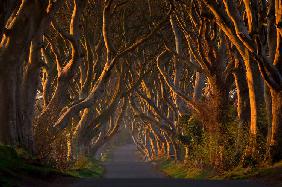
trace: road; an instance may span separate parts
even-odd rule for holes
[[[155,169],[151,164],[147,162],[143,162],[134,145],[129,144],[118,147],[112,152],[112,156],[110,160],[104,163],[106,171],[105,175],[105,179],[83,179],[76,182],[70,185],[65,185],[63,186],[78,187],[267,187],[267,186],[251,181],[239,181],[231,180],[233,181],[225,180],[198,180],[176,179],[167,178],[165,175]]]
[[[119,147],[112,153],[111,158],[109,161],[104,163],[104,165],[106,172],[104,176],[106,178],[139,178],[165,178],[166,176],[160,172],[153,168],[151,164],[143,161],[141,160],[141,156],[137,150],[135,145],[131,144],[127,145],[126,145]]]

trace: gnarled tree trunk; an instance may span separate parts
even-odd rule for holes
[[[36,0],[30,1],[23,0],[18,10],[16,15],[13,19],[14,22],[6,23],[6,31],[3,36],[0,45],[0,74],[1,78],[0,85],[1,92],[0,103],[1,104],[0,111],[0,124],[1,122],[0,142],[4,144],[15,145],[22,144],[22,138],[25,136],[22,123],[21,119],[23,118],[20,104],[21,106],[20,100],[25,99],[21,97],[21,82],[24,63],[32,38],[36,35],[39,28],[41,28],[42,20],[46,14],[44,14],[47,4],[38,3]]]

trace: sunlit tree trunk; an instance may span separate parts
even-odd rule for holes
[[[62,67],[61,62],[57,58],[57,72],[58,70],[57,79],[57,83],[55,91],[50,101],[47,106],[43,111],[42,114],[37,117],[35,121],[36,126],[35,131],[35,141],[39,151],[51,149],[50,144],[58,132],[58,130],[53,127],[53,125],[60,115],[62,110],[70,101],[70,92],[69,92],[71,80],[75,74],[82,60],[81,58],[80,35],[79,22],[80,24],[80,18],[86,4],[86,1],[73,0],[74,6],[73,5],[72,16],[70,22],[70,27],[69,32],[65,32],[64,30],[60,29],[58,25],[55,25],[56,28],[64,38],[66,40],[70,42],[71,50],[71,57],[67,64]]]
[[[271,156],[271,158],[270,158],[272,162],[276,162],[282,159],[282,146],[281,148],[282,142],[282,130],[281,126],[282,122],[282,93],[279,91],[277,92],[273,90],[271,91],[272,99],[272,122],[271,133],[269,139],[269,153]]]
[[[249,134],[250,132],[249,146],[246,151],[246,155],[244,156],[251,156],[255,158],[255,154],[257,149],[257,145],[258,125],[258,117],[263,106],[263,101],[264,103],[263,96],[263,83],[260,76],[257,65],[251,60],[249,56],[249,52],[246,51],[246,56],[242,58],[244,58],[244,62],[246,69],[246,77],[248,85],[249,94],[250,106],[250,127]]]

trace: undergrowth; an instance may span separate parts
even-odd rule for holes
[[[30,154],[23,149],[14,148],[7,146],[0,145],[0,184],[3,186],[18,186],[19,181],[23,178],[29,177],[31,178],[43,180],[48,180],[55,177],[68,177],[91,178],[98,178],[102,176],[103,172],[103,168],[100,164],[100,162],[92,158],[85,157],[81,157],[76,161],[68,168],[64,170],[60,170],[52,167],[53,166],[44,165],[40,163],[40,160],[38,160]]]
[[[169,160],[159,160],[160,169],[169,176],[173,178],[181,178],[198,179],[202,179],[219,180],[226,179],[239,180],[257,178],[269,178],[272,180],[276,180],[280,182],[282,181],[281,175],[282,171],[282,161],[281,161],[277,163],[272,166],[263,166],[254,168],[250,167],[246,168],[240,167],[239,166],[233,169],[228,171],[224,171],[223,173],[218,173],[214,170],[210,168],[197,168],[189,167],[189,165],[179,162],[177,162]]]

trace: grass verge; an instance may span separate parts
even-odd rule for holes
[[[64,172],[74,177],[85,178],[101,178],[104,172],[104,168],[101,165],[100,161],[98,161],[92,158],[86,157],[80,157],[74,164],[73,166],[66,171]]]
[[[158,160],[159,167],[164,173],[173,178],[199,179],[222,180],[226,179],[233,180],[241,180],[246,179],[261,180],[269,184],[278,185],[282,185],[282,161],[279,162],[271,166],[265,166],[254,168],[243,168],[239,167],[232,170],[228,171],[218,174],[214,170],[210,169],[206,169],[192,168],[185,164],[173,161],[167,160]]]
[[[29,183],[36,181],[36,184],[42,186],[51,182],[56,178],[99,178],[103,175],[104,170],[100,163],[94,159],[83,157],[79,158],[71,167],[66,170],[59,170],[46,165],[41,164],[40,161],[33,157],[22,149],[15,149],[11,147],[7,146],[0,145],[0,186],[6,186],[4,187],[14,186],[33,186]]]
[[[197,168],[190,168],[189,166],[182,163],[169,160],[162,160],[158,161],[160,169],[167,175],[170,177],[175,178],[181,178],[200,179],[206,179],[208,178],[214,174],[212,170],[208,170],[208,169],[205,170]]]

